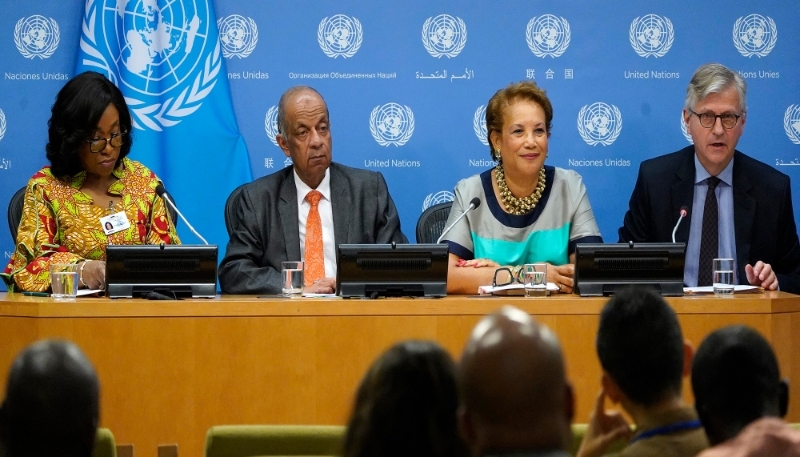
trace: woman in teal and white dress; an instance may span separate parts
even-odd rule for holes
[[[563,292],[572,293],[576,244],[602,241],[581,176],[574,171],[545,165],[553,113],[552,106],[544,91],[531,81],[524,81],[502,88],[490,99],[486,111],[486,123],[492,157],[498,164],[494,168],[460,181],[455,188],[455,196],[448,225],[464,211],[476,196],[482,204],[459,221],[445,237],[450,247],[450,264],[448,272],[448,294],[476,294],[479,286],[492,284],[497,271],[497,283],[509,283],[524,263],[548,262],[548,281],[554,283]]]

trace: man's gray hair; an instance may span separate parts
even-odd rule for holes
[[[693,110],[698,102],[702,100],[710,94],[722,92],[730,87],[735,87],[738,93],[739,99],[740,109],[742,113],[746,113],[746,83],[742,77],[736,72],[718,63],[710,63],[702,66],[695,72],[687,88],[685,103],[685,108]]]
[[[321,94],[313,88],[309,86],[298,85],[290,88],[285,91],[280,98],[278,106],[277,125],[278,133],[285,136],[287,135],[286,106],[287,100],[299,92],[309,91],[317,94],[326,106],[326,113],[328,112],[327,108],[327,104]]]

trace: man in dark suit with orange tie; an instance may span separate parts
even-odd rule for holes
[[[688,87],[683,116],[694,145],[670,154],[642,162],[623,225],[619,230],[619,242],[668,242],[683,206],[690,208],[688,218],[679,226],[675,241],[687,243],[684,283],[688,286],[711,286],[712,258],[734,258],[736,283],[800,293],[800,249],[794,218],[789,177],[735,149],[746,123],[746,84],[739,74],[719,64],[706,64],[696,71]]]
[[[235,203],[230,240],[219,270],[219,279],[222,292],[237,294],[277,294],[281,292],[281,261],[305,260],[305,292],[332,293],[336,287],[336,244],[406,243],[407,239],[401,231],[399,217],[383,177],[380,173],[352,168],[331,162],[331,135],[328,108],[321,95],[315,89],[305,86],[296,86],[286,91],[279,102],[277,143],[294,165],[245,185]]]

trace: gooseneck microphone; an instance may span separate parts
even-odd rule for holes
[[[174,203],[166,192],[165,187],[160,181],[155,190],[156,194],[164,200],[170,207],[176,211],[176,212],[188,227],[192,233],[196,235],[205,245],[210,245],[193,227],[180,211]]]
[[[688,216],[688,209],[686,206],[682,206],[679,213],[679,217],[675,226],[672,232],[672,242],[674,243],[676,242],[675,238],[677,230],[682,220]]]
[[[480,206],[481,201],[477,196],[471,200],[468,208],[462,212],[462,213],[455,221],[445,228],[440,236],[437,240],[436,244],[440,243],[445,235],[452,229],[454,225],[460,221],[469,212]]]

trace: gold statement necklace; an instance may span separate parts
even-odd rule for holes
[[[545,188],[546,181],[544,167],[540,169],[538,182],[536,187],[531,195],[521,198],[515,197],[508,188],[505,178],[502,164],[498,164],[495,168],[498,187],[501,198],[506,209],[510,214],[517,215],[522,215],[531,212],[537,205]]]

